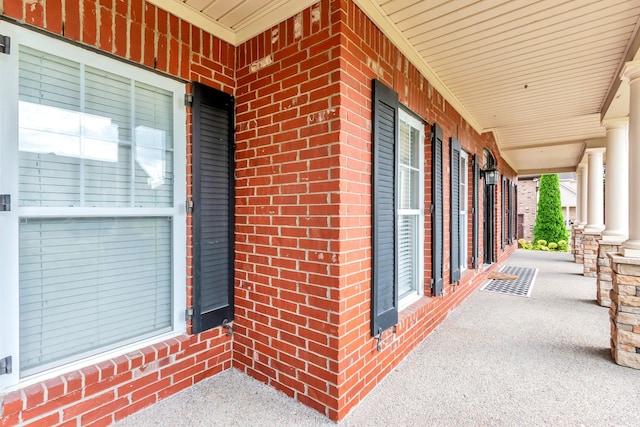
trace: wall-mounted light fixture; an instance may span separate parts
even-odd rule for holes
[[[483,170],[483,174],[486,186],[487,185],[497,185],[499,180],[499,174],[498,170],[492,167]]]

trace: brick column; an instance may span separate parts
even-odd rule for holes
[[[597,301],[600,306],[605,307],[610,307],[611,301],[610,296],[610,292],[613,287],[612,280],[612,272],[610,259],[608,256],[609,253],[618,253],[623,240],[613,241],[610,239],[599,240],[597,266]]]
[[[598,233],[589,233],[585,230],[583,235],[583,275],[586,277],[597,277],[598,249],[599,244],[598,243],[602,236]]]
[[[608,256],[611,260],[613,288],[610,293],[611,301],[610,311],[611,329],[611,349],[612,355],[617,364],[634,368],[640,370],[640,258],[631,258],[609,253]]]
[[[572,242],[572,250],[574,257],[575,262],[579,264],[583,263],[584,248],[583,244],[584,228],[582,225],[577,225],[573,227]]]
[[[629,116],[628,187],[628,201],[629,238],[621,244],[620,253],[607,255],[611,261],[612,277],[611,304],[610,308],[611,330],[611,352],[617,364],[634,368],[640,369],[640,166],[640,61],[627,63],[622,74],[622,78],[629,81],[630,95]]]

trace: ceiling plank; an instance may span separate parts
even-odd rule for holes
[[[237,40],[236,33],[232,30],[212,20],[197,10],[178,0],[146,0],[150,3],[166,11],[168,11],[180,18],[198,27],[215,35],[221,39],[233,45],[237,45]]]

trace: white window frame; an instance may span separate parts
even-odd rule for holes
[[[468,256],[468,226],[469,212],[468,207],[469,185],[469,156],[467,152],[461,149],[460,154],[460,165],[459,169],[460,173],[459,180],[460,185],[459,198],[460,215],[459,219],[460,231],[459,235],[460,271],[463,272],[468,268],[467,262]]]
[[[416,265],[416,273],[417,281],[414,292],[400,299],[398,303],[398,307],[400,311],[407,307],[421,298],[424,294],[424,215],[425,211],[424,206],[424,146],[425,138],[424,123],[403,107],[401,105],[398,111],[399,122],[404,122],[419,132],[419,192],[418,209],[400,209],[400,163],[399,156],[397,156],[396,165],[397,184],[396,191],[396,235],[399,241],[399,220],[401,215],[416,215],[418,218],[418,229],[415,243],[417,256]],[[402,143],[398,134],[398,145]]]
[[[186,332],[185,308],[186,304],[186,112],[184,104],[185,84],[181,82],[129,64],[0,20],[0,33],[11,38],[11,54],[0,54],[0,73],[3,77],[2,97],[0,97],[0,194],[11,194],[12,208],[10,212],[0,212],[0,236],[3,241],[3,253],[0,259],[0,269],[3,273],[0,289],[0,322],[4,330],[0,336],[0,358],[11,355],[13,368],[12,374],[0,375],[0,393],[25,386],[102,360],[106,360],[133,350]],[[18,69],[20,45],[47,52],[52,52],[56,55],[163,89],[173,93],[173,126],[174,174],[173,207],[161,208],[24,207],[19,206],[18,177]],[[19,282],[18,235],[20,218],[87,217],[111,217],[124,217],[163,216],[172,217],[172,330],[159,335],[60,366],[20,379],[19,330]]]

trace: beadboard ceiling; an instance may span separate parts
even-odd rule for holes
[[[640,41],[638,34],[640,0],[353,0],[394,42],[477,131],[494,133],[503,156],[520,175],[573,171],[581,160],[587,147],[604,145],[605,129],[601,124],[603,119],[628,115],[628,85],[620,80],[620,72],[625,62],[636,59]],[[315,3],[308,0],[150,0],[155,4],[186,19],[235,45],[247,40]]]

